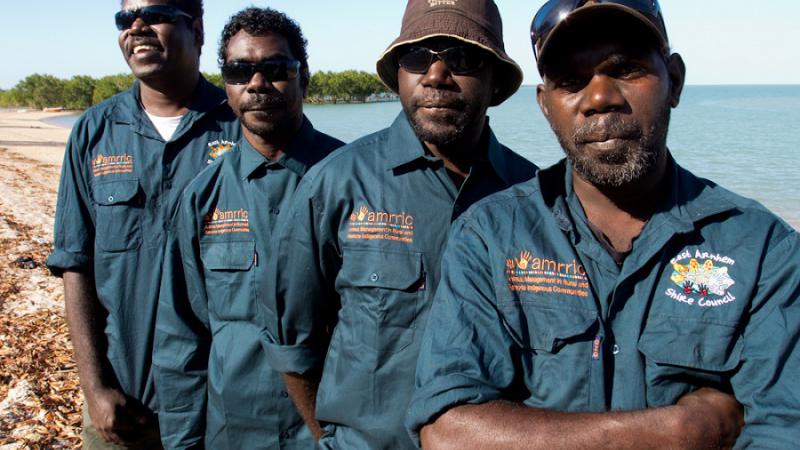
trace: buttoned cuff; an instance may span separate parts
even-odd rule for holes
[[[281,373],[294,373],[302,375],[311,372],[320,368],[324,359],[324,352],[320,353],[319,349],[301,345],[289,346],[291,345],[282,345],[267,341],[262,338],[262,344],[272,369]]]
[[[463,404],[480,404],[502,399],[499,391],[488,386],[475,385],[475,379],[457,374],[447,374],[446,383],[429,383],[423,387],[417,386],[408,410],[405,423],[409,435],[416,445],[420,448],[420,441],[419,434],[422,427],[434,421],[442,414],[453,407]]]
[[[91,269],[93,264],[93,258],[83,254],[69,252],[59,249],[54,249],[46,261],[46,265],[52,274],[61,277],[65,271],[76,271],[83,272]]]

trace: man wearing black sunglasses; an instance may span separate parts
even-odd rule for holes
[[[423,448],[548,449],[571,448],[796,448],[800,439],[800,260],[800,234],[763,208],[677,166],[665,144],[671,109],[678,105],[686,71],[681,56],[670,52],[662,14],[656,0],[616,0],[592,1],[550,0],[536,13],[531,35],[542,79],[537,98],[568,158],[538,173],[535,179],[484,200],[455,223],[443,262],[442,279],[422,346],[415,393],[408,420],[411,433],[420,433]]]
[[[377,61],[378,74],[399,95],[404,110],[389,128],[365,137],[337,151],[305,176],[276,232],[275,249],[267,264],[273,269],[274,295],[264,297],[264,318],[269,335],[266,347],[273,366],[286,374],[288,390],[313,429],[325,428],[320,443],[322,448],[379,450],[416,448],[402,426],[411,392],[421,333],[428,318],[428,308],[439,279],[439,260],[451,222],[477,199],[533,176],[535,166],[499,143],[488,126],[487,109],[508,99],[522,82],[522,71],[503,49],[501,20],[496,5],[490,0],[433,1],[410,0],[407,7],[400,35]]]
[[[219,58],[229,104],[241,121],[243,138],[233,151],[206,169],[186,187],[168,239],[168,248],[158,309],[154,365],[162,440],[167,449],[201,448],[216,449],[313,449],[315,440],[288,396],[282,377],[269,366],[262,348],[260,327],[255,324],[258,297],[267,295],[265,284],[272,267],[268,262],[272,230],[305,171],[343,143],[314,129],[303,113],[302,104],[309,80],[306,42],[298,25],[284,14],[271,9],[247,8],[232,17],[221,32]]]
[[[160,448],[151,362],[155,314],[168,227],[182,189],[214,156],[229,148],[240,137],[239,125],[226,103],[224,93],[203,79],[199,72],[199,57],[203,40],[202,4],[201,0],[125,0],[116,16],[121,53],[138,80],[132,88],[86,111],[74,127],[66,150],[57,209],[54,250],[47,265],[64,279],[66,312],[85,401],[83,424],[83,448]]]

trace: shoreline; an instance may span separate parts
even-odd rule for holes
[[[79,110],[67,110],[56,112],[49,112],[25,110],[0,110],[0,148],[12,153],[47,164],[57,164],[59,169],[63,160],[63,152],[71,129],[57,123],[48,123],[49,120],[67,116],[76,116],[83,113]],[[791,221],[787,219],[783,219],[792,227],[800,232],[800,220]],[[338,105],[334,103],[306,103],[315,106]],[[355,105],[360,103],[346,103]],[[56,184],[54,190],[58,189]]]

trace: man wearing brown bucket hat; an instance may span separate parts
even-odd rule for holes
[[[539,104],[568,158],[537,173],[536,178],[480,201],[454,223],[443,260],[441,281],[421,347],[415,390],[407,423],[427,450],[449,448],[518,449],[798,448],[800,431],[800,235],[766,209],[680,167],[666,146],[671,109],[678,106],[686,72],[681,56],[670,51],[662,13],[657,0],[548,0],[534,18],[531,36],[543,82],[537,90]]]
[[[397,449],[416,448],[402,425],[413,386],[419,344],[439,277],[440,258],[451,222],[478,199],[534,176],[536,167],[498,142],[488,125],[487,107],[500,104],[517,90],[522,80],[521,68],[504,52],[501,18],[492,0],[409,1],[399,38],[390,45],[377,63],[379,76],[400,96],[403,111],[390,127],[339,149],[307,173],[288,209],[282,213],[269,263],[274,270],[274,294],[264,299],[265,347],[275,369],[286,374],[287,388],[312,428],[323,434],[319,444],[324,448],[353,449]]]

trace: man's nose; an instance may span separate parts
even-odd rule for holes
[[[599,114],[618,111],[625,107],[627,101],[613,78],[603,74],[597,74],[593,76],[584,89],[584,94],[581,100],[581,112],[585,115]]]
[[[272,82],[267,79],[261,72],[256,72],[250,79],[247,85],[247,92],[261,92],[268,91],[274,88]]]
[[[424,85],[435,88],[444,85],[448,85],[452,83],[452,73],[446,64],[442,59],[435,57],[424,76],[422,81]]]

